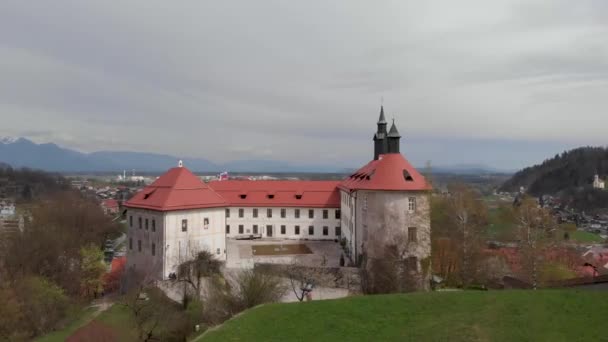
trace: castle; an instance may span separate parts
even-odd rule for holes
[[[151,271],[157,279],[169,279],[177,270],[177,266],[187,258],[190,250],[207,250],[223,261],[227,259],[227,243],[238,236],[253,235],[263,239],[342,240],[344,247],[344,253],[350,263],[359,265],[366,260],[382,257],[386,244],[398,244],[403,251],[402,256],[411,270],[418,271],[430,257],[430,222],[429,183],[400,153],[400,135],[394,123],[389,131],[382,106],[374,137],[374,156],[371,161],[341,181],[242,181],[230,180],[205,183],[182,165],[169,170],[126,202],[128,231],[127,263],[129,268]]]

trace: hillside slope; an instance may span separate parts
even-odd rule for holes
[[[604,179],[608,174],[608,149],[600,147],[583,147],[568,151],[563,153],[534,166],[526,168],[514,174],[512,178],[503,184],[499,190],[512,192],[516,191],[522,186],[526,188],[528,192],[534,195],[551,194],[556,194],[562,191],[579,188],[590,187],[594,176],[597,172]]]
[[[598,341],[606,338],[605,318],[608,313],[608,300],[605,292],[565,290],[544,290],[540,291],[521,291],[418,293],[414,294],[354,297],[337,300],[284,304],[274,304],[255,308],[228,322],[218,329],[205,334],[199,341],[209,342],[218,341]]]

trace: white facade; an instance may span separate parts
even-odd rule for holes
[[[128,266],[144,272],[151,272],[157,277],[165,279],[177,271],[177,266],[182,262],[190,258],[198,251],[206,250],[215,255],[218,259],[225,260],[226,256],[224,225],[224,208],[213,208],[162,212],[149,210],[130,208],[127,214],[128,234],[127,245],[127,256]]]
[[[340,213],[340,208],[324,208],[262,207],[230,207],[225,209],[226,223],[225,229],[227,237],[235,237],[241,235],[259,234],[265,238],[324,240],[338,240],[341,234]],[[268,211],[272,210],[269,218]]]

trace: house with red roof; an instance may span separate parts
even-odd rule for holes
[[[226,180],[204,183],[180,163],[146,187],[123,205],[127,208],[128,232],[127,267],[138,269],[153,269],[160,279],[171,278],[177,271],[177,265],[189,258],[194,251],[207,250],[222,260],[226,260],[226,239],[234,239],[247,236],[265,239],[340,240],[345,242],[346,256],[355,264],[381,256],[387,244],[398,244],[403,249],[402,253],[412,271],[421,271],[423,260],[430,258],[430,224],[429,185],[425,179],[400,153],[400,135],[394,123],[389,132],[382,107],[374,136],[374,159],[342,181],[302,181],[298,180],[280,181]]]
[[[114,215],[118,213],[119,211],[119,204],[117,200],[113,199],[106,199],[101,202],[101,206],[104,212],[105,213],[109,215]]]

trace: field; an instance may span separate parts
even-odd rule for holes
[[[608,341],[605,325],[605,318],[608,314],[608,297],[605,292],[590,292],[571,290],[544,290],[536,291],[454,292],[417,293],[413,294],[351,297],[346,299],[300,303],[266,305],[253,309],[238,317],[216,330],[208,332],[200,341],[406,341]]]
[[[601,243],[604,241],[599,235],[588,232],[582,231],[577,231],[579,230],[572,232],[570,235],[570,239],[577,242],[582,243]]]

